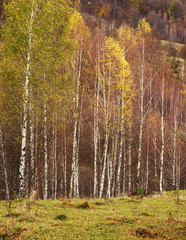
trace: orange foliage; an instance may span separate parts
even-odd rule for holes
[[[109,17],[112,10],[112,9],[109,3],[103,3],[103,4],[100,10],[99,15],[101,17],[105,17],[105,18]]]

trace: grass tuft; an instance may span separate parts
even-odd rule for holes
[[[117,222],[129,224],[133,224],[136,220],[136,219],[124,217],[117,220],[119,221]]]
[[[21,217],[20,217],[18,221],[21,222],[30,222],[31,223],[36,221],[34,217],[30,216],[23,216]]]
[[[21,213],[12,212],[4,215],[6,217],[10,217],[17,218],[22,215],[21,214]]]
[[[82,204],[80,204],[76,207],[78,208],[83,209],[89,209],[90,207],[89,203],[87,201]]]
[[[150,214],[146,212],[142,212],[138,215],[143,216],[150,216]]]
[[[148,229],[143,228],[140,228],[136,229],[136,231],[137,236],[138,236],[146,238],[148,237],[149,238],[153,238],[154,236],[155,235],[148,230]]]
[[[99,205],[97,206],[101,205],[105,205],[106,203],[101,202],[97,201],[96,203],[95,201],[95,205]]]
[[[58,215],[54,218],[57,220],[66,220],[67,218],[65,215],[61,214],[59,215]]]

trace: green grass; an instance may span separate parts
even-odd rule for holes
[[[175,192],[169,192],[160,197],[150,197],[141,199],[119,198],[109,200],[99,199],[85,199],[79,200],[75,199],[71,200],[66,199],[56,200],[49,200],[45,201],[41,200],[32,203],[28,212],[26,205],[26,199],[21,202],[17,201],[12,202],[10,211],[8,213],[8,201],[0,201],[0,239],[68,239],[135,239],[178,239],[185,239],[186,219],[186,207],[185,209],[186,198],[181,198],[178,204]],[[179,193],[186,196],[186,191],[183,191]]]

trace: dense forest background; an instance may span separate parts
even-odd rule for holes
[[[111,0],[100,1],[94,0],[90,1],[82,0],[81,3],[81,10],[86,16],[91,15],[92,22],[89,18],[90,24],[95,24],[96,20],[93,21],[93,16],[102,18],[111,22],[114,21],[116,28],[122,24],[127,23],[131,28],[136,28],[139,22],[142,17],[146,17],[151,26],[152,30],[156,37],[163,40],[167,40],[182,43],[186,43],[184,14],[185,14],[185,0],[176,0],[174,1],[166,0]]]
[[[29,195],[34,189],[39,191],[39,198],[80,197],[113,197],[125,194],[132,194],[143,189],[146,194],[158,191],[186,189],[186,100],[185,69],[186,48],[185,13],[185,0],[120,0],[106,1],[66,0],[60,1],[50,0],[10,0],[0,2],[1,25],[0,60],[0,199],[8,199],[16,193]]]

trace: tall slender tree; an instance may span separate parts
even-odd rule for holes
[[[62,2],[51,1],[29,0],[18,1],[12,0],[5,3],[4,8],[5,9],[6,21],[3,26],[2,35],[2,47],[3,57],[8,59],[13,65],[17,66],[17,72],[19,72],[19,81],[23,84],[22,91],[22,106],[23,104],[22,112],[21,135],[21,148],[19,172],[19,193],[22,194],[27,190],[27,180],[25,176],[27,143],[28,119],[28,113],[29,107],[28,103],[29,97],[29,88],[33,83],[33,75],[41,75],[41,73],[36,72],[37,65],[42,62],[44,63],[44,59],[46,56],[46,51],[50,50],[50,47],[53,46],[53,36],[62,38],[63,29],[71,12],[70,7],[70,1],[66,0]],[[64,41],[58,40],[58,45],[64,44]],[[6,71],[11,72],[7,68]],[[59,30],[61,31],[59,35]]]

